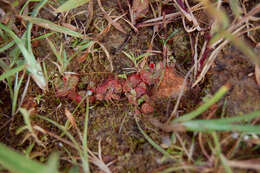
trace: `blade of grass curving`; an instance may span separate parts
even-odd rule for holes
[[[49,122],[60,129],[72,142],[75,146],[75,147],[77,150],[79,154],[82,161],[82,165],[84,170],[86,173],[91,172],[89,171],[88,158],[88,154],[85,154],[85,148],[86,150],[88,149],[84,147],[83,150],[81,148],[79,144],[71,134],[67,131],[66,127],[65,127],[50,119],[46,117],[40,115],[36,115],[40,118]],[[84,139],[86,139],[85,135],[83,138]],[[87,150],[86,152],[88,152]],[[88,113],[87,114],[88,116]],[[86,144],[85,145],[86,147]]]
[[[12,47],[15,43],[16,42],[12,41],[10,42],[4,46],[0,48],[0,53],[1,53]]]
[[[67,1],[59,7],[58,8],[56,11],[57,12],[63,12],[68,11],[72,9],[76,8],[82,5],[84,5],[84,4],[89,2],[89,0],[69,0]]]
[[[239,116],[235,116],[227,118],[216,119],[204,120],[199,120],[202,121],[207,121],[204,123],[208,122],[217,123],[224,123],[222,124],[227,123],[225,124],[229,123],[240,122],[245,121],[249,121],[260,116],[260,110],[254,112],[247,114],[246,114]]]
[[[33,39],[31,40],[34,41],[35,41],[47,38],[52,35],[56,33],[54,32],[49,32],[51,33],[47,33]]]
[[[84,160],[82,160],[83,162],[83,167],[85,171],[86,172],[90,172],[89,167],[88,156],[87,143],[87,139],[88,125],[89,109],[89,97],[87,97],[86,102],[86,107],[85,120],[84,124],[83,139],[82,143],[83,149],[83,155],[84,159],[83,157]]]
[[[240,17],[242,13],[242,12],[239,2],[240,4],[239,0],[231,0],[229,1],[230,5],[232,11],[236,17]]]
[[[27,7],[30,2],[39,2],[42,0],[30,0],[26,1],[26,2],[23,6],[19,12],[19,15],[23,15],[21,14],[23,13],[25,8]]]
[[[83,38],[85,37],[81,34],[77,32],[71,30],[65,27],[61,26],[58,25],[53,23],[48,20],[43,19],[34,17],[22,16],[23,19],[37,25],[42,27],[45,28],[49,29],[53,31],[59,32],[65,34],[75,37],[79,38]]]
[[[22,113],[24,120],[24,121],[26,125],[26,127],[29,131],[29,132],[33,133],[33,129],[31,125],[30,116],[29,110],[28,112],[26,109],[22,108],[20,108],[20,112]]]
[[[0,164],[5,168],[13,172],[20,173],[45,173],[47,172],[58,173],[57,169],[50,169],[54,167],[47,166],[32,160],[23,155],[20,154],[16,152],[4,145],[0,143]]]
[[[254,51],[243,41],[235,35],[230,32],[231,31],[224,30],[219,32],[215,35],[215,36],[211,38],[210,43],[211,44],[213,44],[219,40],[223,38],[224,38],[232,42],[245,56],[249,57],[254,64],[256,64],[260,65],[260,60]]]
[[[65,135],[72,141],[75,146],[75,147],[79,153],[81,153],[81,149],[79,145],[76,141],[75,138],[70,134],[72,133],[69,133],[65,127],[50,119],[46,117],[39,115],[36,116],[39,117],[39,118],[47,121],[52,124],[58,128],[63,132],[64,132]]]
[[[174,165],[169,168],[165,169],[159,172],[162,173],[174,173],[172,172],[187,170],[188,173],[188,170],[192,170],[190,171],[194,170],[194,172],[198,169],[194,166],[179,165]]]
[[[58,153],[52,153],[49,159],[48,160],[47,164],[47,168],[46,173],[47,173],[47,172],[52,173],[53,171],[58,172],[58,163],[59,157]]]
[[[229,85],[225,85],[221,87],[210,100],[205,103],[199,107],[195,110],[180,117],[175,119],[175,120],[171,121],[174,123],[178,122],[182,122],[190,120],[197,117],[198,116],[205,111],[211,106],[218,101],[226,94],[230,87]]]
[[[206,120],[190,120],[192,121],[188,121],[181,123],[188,131],[204,132],[221,131],[234,131],[243,132],[260,134],[260,126],[257,126],[245,124],[237,125],[239,124],[231,124],[215,122],[210,121]]]
[[[16,73],[16,78],[14,88],[14,94],[12,100],[12,116],[15,115],[17,105],[17,101],[20,87],[21,87],[22,82],[24,78],[25,72],[24,72],[22,76],[21,76],[19,80],[18,75],[18,73]]]
[[[232,173],[232,171],[230,167],[228,166],[227,161],[224,155],[222,154],[221,147],[217,134],[214,130],[211,134],[213,138],[213,140],[215,144],[216,155],[218,156],[222,163],[226,172],[227,173]]]
[[[59,50],[56,49],[56,47],[52,41],[47,38],[46,39],[52,51],[56,57],[58,61],[60,64],[61,66],[63,63],[63,59],[62,61],[61,53],[57,51]]]
[[[172,156],[157,144],[143,131],[138,122],[136,116],[135,119],[136,123],[138,127],[138,128],[141,132],[145,138],[151,145],[165,156],[171,158],[172,158]]]
[[[32,55],[33,53],[32,54],[31,39],[31,30],[33,25],[30,21],[27,25],[27,29],[25,34],[26,38],[26,46],[28,50]],[[47,0],[43,0],[38,4],[37,4],[33,11],[31,16],[34,17],[36,17],[39,12],[39,10],[49,1]]]
[[[170,39],[174,37],[172,36],[174,36],[180,31],[177,29],[175,29],[168,37],[166,40],[163,40],[163,45],[165,46]]]
[[[45,79],[40,65],[36,60],[33,54],[29,52],[28,51],[25,47],[25,46],[22,40],[17,37],[16,34],[7,27],[3,25],[0,22],[0,28],[7,32],[13,39],[16,43],[23,55],[27,65],[27,70],[31,73],[32,77],[37,84],[41,89],[46,90],[47,86],[47,83]]]
[[[0,76],[0,81],[1,81],[12,76],[17,73],[25,69],[25,65],[21,65],[19,66],[7,71],[1,75]]]

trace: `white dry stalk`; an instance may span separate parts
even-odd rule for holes
[[[113,163],[113,161],[107,164],[105,164],[102,158],[101,140],[100,138],[98,146],[98,157],[91,151],[88,149],[89,155],[90,153],[89,161],[97,166],[98,166],[99,170],[100,169],[106,173],[111,173],[110,169],[107,167]]]
[[[185,144],[182,139],[178,132],[175,133],[175,134],[181,145],[184,151],[188,158],[188,160],[194,162],[193,157],[192,159],[192,154],[189,153],[185,146]]]
[[[185,0],[185,3],[188,9],[189,13],[188,13],[183,9],[180,6],[177,2],[176,0],[174,0],[174,1],[176,5],[182,13],[185,16],[182,16],[182,20],[183,24],[184,27],[187,32],[192,32],[196,30],[200,31],[203,29],[201,29],[197,20],[193,14],[192,11],[192,9],[191,9],[187,0]],[[191,28],[187,28],[185,22],[185,18],[189,21],[193,23],[193,26]]]
[[[178,96],[177,101],[174,107],[174,109],[171,114],[168,120],[166,121],[169,123],[171,119],[175,116],[178,109],[178,107],[180,103],[180,101],[184,93],[185,88],[187,84],[188,78],[194,69],[195,65],[193,65],[193,66],[188,72],[185,76],[184,81],[181,87],[181,90]]]
[[[208,40],[206,40],[208,39],[204,40],[204,43],[201,50],[198,62],[200,62],[206,50],[208,44]],[[201,64],[198,64],[198,68],[201,68],[200,65]],[[197,76],[197,71],[196,74],[195,76]]]
[[[212,45],[211,44],[211,48],[215,48],[215,50],[211,53],[204,66],[202,70],[202,71],[197,79],[193,84],[192,87],[196,86],[204,77],[212,65],[216,58],[218,54],[230,41],[231,40],[225,40],[222,36],[217,42]],[[232,25],[228,28],[228,32],[232,33],[234,36],[237,35],[247,26],[246,23],[250,18],[252,16],[258,12],[259,10],[260,12],[260,4],[259,4],[254,8],[237,22],[237,23]],[[217,45],[218,45],[216,48],[214,47]]]
[[[200,33],[197,33],[195,40],[194,51],[194,58],[193,56],[194,62],[194,72],[193,75],[194,73],[194,77],[195,79],[197,74],[198,68],[198,38]]]
[[[25,86],[24,89],[23,93],[22,94],[18,108],[16,112],[15,113],[16,115],[19,111],[19,110],[23,103],[25,97],[27,93],[30,81],[30,75],[29,75]]]
[[[177,13],[166,14],[168,15],[158,17],[156,18],[150,19],[143,22],[144,23],[149,23],[162,21],[165,17],[165,19],[175,18],[179,16],[181,16],[182,13],[180,12],[175,12]],[[202,8],[202,3],[199,3],[197,4],[191,8],[191,12],[197,11],[204,8],[203,6]]]
[[[226,46],[229,42],[230,41],[226,40],[218,46],[211,54],[209,58],[207,60],[202,70],[202,71],[197,79],[193,84],[192,87],[196,86],[204,77],[212,65],[216,58],[218,54],[222,49],[222,47],[223,49],[225,45]]]

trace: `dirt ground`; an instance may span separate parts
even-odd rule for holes
[[[88,127],[88,146],[91,151],[98,152],[98,144],[101,139],[102,158],[105,163],[115,161],[109,168],[114,172],[131,172],[135,173],[152,172],[158,172],[182,161],[188,164],[193,164],[197,166],[195,172],[209,168],[211,164],[203,154],[197,141],[193,142],[198,136],[193,133],[178,133],[186,143],[182,144],[176,137],[172,145],[164,149],[172,153],[176,153],[176,160],[163,160],[162,156],[144,137],[138,128],[134,118],[135,108],[125,97],[118,101],[99,101],[90,104]],[[219,54],[215,62],[203,81],[193,89],[189,86],[180,103],[178,110],[180,115],[194,110],[202,101],[205,96],[213,95],[220,87],[228,82],[233,86],[228,94],[216,104],[217,110],[213,117],[218,118],[223,115],[222,109],[226,117],[254,111],[260,109],[260,91],[254,77],[254,64],[234,46],[228,44]],[[77,91],[84,91],[91,83],[100,84],[108,78],[123,74],[129,75],[133,65],[123,52],[131,52],[136,56],[145,53],[149,48],[154,31],[152,26],[140,28],[138,33],[133,32],[126,22],[119,20],[119,22],[127,33],[124,34],[113,27],[98,40],[107,48],[113,62],[114,71],[110,73],[110,63],[103,52],[96,46],[97,52],[81,63],[77,59],[85,53],[80,54],[71,61],[66,71],[78,73],[79,81],[77,85]],[[57,61],[47,44],[47,40],[40,40],[34,48],[34,52],[38,59],[45,62],[49,77],[49,90],[44,94],[33,81],[31,81],[25,98],[25,107],[34,107],[37,113],[53,120],[60,124],[66,124],[67,118],[64,114],[65,108],[72,112],[79,105],[68,97],[56,97],[55,79],[62,78],[59,74],[57,67],[51,61]],[[23,117],[19,113],[11,118],[11,101],[8,88],[5,83],[0,82],[0,141],[20,152],[24,152],[30,144],[35,143],[33,138],[26,138],[27,132],[16,134],[17,130],[24,125]],[[185,32],[179,17],[174,22],[167,24],[166,34],[170,34],[177,28],[178,32],[170,42],[168,50],[169,59],[168,63],[178,75],[184,77],[193,64],[192,53],[190,45],[190,37],[196,36]],[[47,147],[44,148],[35,144],[30,155],[34,158],[44,163],[50,154],[57,150],[60,154],[60,169],[66,173],[72,166],[68,154],[65,149],[76,156],[76,151],[65,144],[61,145],[60,141],[47,135],[38,133],[39,137]],[[229,155],[229,159],[250,159],[259,157],[260,152],[259,145],[244,142],[233,154],[230,148],[235,147],[235,139],[231,139],[223,143],[222,152]],[[156,100],[153,115],[148,115],[159,119],[162,123],[167,120],[176,102],[176,96],[166,99]],[[140,115],[140,124],[142,129],[151,137],[153,141],[162,146],[168,140],[172,138],[171,134],[156,128]],[[164,61],[162,41],[165,32],[162,26],[156,34],[153,44],[153,50],[160,52],[148,58],[148,63]],[[94,24],[101,28],[107,25],[107,21],[103,18],[103,14],[95,0],[93,21],[88,30],[89,35],[94,36],[100,32]],[[75,53],[72,45],[73,41],[60,35],[53,35],[49,37],[57,46],[62,42],[68,55]],[[32,123],[60,136],[61,132],[57,128],[44,121],[32,116]],[[113,9],[110,16],[118,16],[122,14],[116,0],[101,2],[106,11]],[[84,124],[85,105],[83,103],[74,114],[76,122],[82,131]],[[63,20],[66,21],[66,17],[62,16],[57,21],[56,16],[49,14],[47,10],[43,9],[38,16],[57,23]],[[191,144],[194,144],[194,149],[193,161],[189,160],[182,147],[190,148]],[[76,21],[84,24],[88,21],[84,15],[77,15],[71,24]],[[47,30],[39,28],[34,28],[33,37],[39,36]],[[69,15],[78,13],[89,6],[85,5],[71,11]],[[200,21],[206,21],[205,15],[199,12],[195,14],[202,16]],[[91,165],[92,172],[100,172],[98,168]],[[231,133],[220,133],[221,137],[225,138]],[[257,1],[246,3],[251,8]],[[76,136],[77,131],[71,127],[70,131]],[[123,9],[127,10],[127,4],[122,1]],[[201,50],[203,37],[199,41]],[[1,53],[0,57],[5,57],[9,55]],[[206,146],[206,151],[210,152],[210,146]],[[206,117],[209,110],[200,117]],[[149,12],[146,18],[153,17]],[[27,81],[23,81],[23,88]],[[202,138],[209,138],[206,134]]]

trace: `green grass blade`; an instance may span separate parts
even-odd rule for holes
[[[86,106],[85,120],[84,124],[83,139],[82,146],[83,144],[83,154],[84,158],[83,163],[83,167],[86,172],[90,172],[89,167],[88,157],[87,144],[87,137],[88,125],[89,109],[89,97],[87,97]]]
[[[16,42],[12,41],[10,42],[4,46],[0,48],[0,53],[1,53],[8,49],[12,47],[15,43]]]
[[[229,1],[231,9],[235,16],[237,17],[241,16],[242,12],[241,8],[239,2],[240,4],[239,0],[231,0]]]
[[[56,57],[58,61],[60,64],[61,66],[63,63],[63,61],[60,53],[57,51],[56,47],[52,41],[48,39],[46,39],[52,51]]]
[[[27,47],[29,52],[32,54],[31,39],[31,30],[33,25],[30,21],[27,26],[26,34],[25,35],[27,39],[26,38],[27,43],[26,41],[26,47]],[[38,4],[37,4],[32,13],[32,17],[36,17],[39,12],[39,10],[49,1],[47,0],[43,0]]]
[[[151,145],[165,156],[171,158],[172,158],[172,156],[157,144],[143,131],[138,122],[136,118],[135,119],[136,123],[138,127],[138,128],[141,132],[145,138]]]
[[[65,27],[60,26],[52,22],[51,22],[48,20],[43,19],[34,17],[22,16],[23,19],[37,25],[47,29],[69,35],[75,37],[79,38],[83,38],[84,36],[81,34],[77,32],[71,30]]]
[[[39,118],[47,121],[52,124],[58,128],[63,132],[64,132],[65,135],[72,141],[75,146],[75,147],[79,153],[81,153],[81,149],[75,138],[70,134],[72,133],[69,133],[65,127],[50,119],[44,116],[38,115],[36,116],[39,117]]]
[[[167,39],[163,41],[163,45],[166,45],[168,41],[172,38],[174,37],[172,36],[174,36],[180,31],[177,29],[175,29],[168,37]]]
[[[221,145],[218,138],[217,134],[214,130],[211,134],[213,138],[213,140],[215,144],[216,155],[217,155],[222,163],[223,166],[226,172],[227,173],[232,173],[232,171],[230,167],[228,166],[227,161],[223,154],[222,153],[221,149]]]
[[[260,134],[260,126],[253,126],[255,125],[242,124],[240,125],[236,124],[218,123],[210,121],[204,120],[193,120],[185,122],[184,122],[180,125],[182,125],[187,128],[185,129],[189,131],[203,132],[222,131],[232,131],[243,132]]]
[[[58,173],[58,171],[54,169],[49,170],[51,168],[42,164],[32,160],[23,155],[16,152],[11,149],[0,143],[0,164],[5,168],[13,172],[20,173],[45,173],[47,172]]]
[[[235,116],[228,118],[215,119],[207,120],[199,120],[201,121],[205,121],[205,123],[209,122],[216,123],[231,123],[245,121],[249,121],[260,116],[260,110],[254,112],[247,114],[246,114],[239,116]]]
[[[19,92],[22,82],[24,78],[25,72],[24,72],[22,76],[21,76],[19,80],[17,72],[16,74],[16,78],[14,88],[14,94],[12,100],[12,115],[14,115],[16,111],[17,103]]]
[[[29,132],[33,133],[33,129],[31,125],[30,116],[30,115],[29,111],[23,108],[21,108],[19,109],[23,116],[25,124],[26,124],[27,128],[29,131]]]
[[[175,120],[171,121],[174,123],[178,122],[182,122],[190,120],[197,117],[198,116],[205,111],[211,106],[218,101],[226,94],[229,89],[229,87],[225,85],[223,86],[222,86],[212,98],[201,106],[199,107],[195,110],[180,117],[175,119]]]
[[[18,72],[24,70],[25,69],[25,65],[21,65],[19,66],[14,68],[10,70],[9,70],[1,75],[0,76],[0,81],[1,81],[11,76],[12,76]]]
[[[67,1],[59,7],[56,11],[57,12],[63,12],[68,11],[72,9],[80,6],[84,4],[89,2],[89,0],[69,0]]]
[[[54,32],[49,32],[51,33],[47,33],[33,39],[31,40],[34,41],[35,41],[47,38],[52,35],[56,33]]]
[[[33,54],[29,52],[28,51],[25,47],[25,46],[22,40],[16,36],[16,34],[7,27],[3,25],[0,22],[0,28],[2,29],[10,35],[16,43],[23,55],[27,65],[27,70],[31,73],[32,77],[37,84],[41,89],[46,90],[47,86],[47,83],[45,79],[40,65],[36,60]]]

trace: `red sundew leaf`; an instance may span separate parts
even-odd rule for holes
[[[136,93],[136,98],[138,98],[143,95],[146,94],[146,86],[144,82],[140,83],[135,89]]]
[[[123,85],[123,92],[128,93],[126,92],[130,92],[131,88],[132,89],[129,81],[125,81]]]
[[[100,101],[104,100],[104,95],[102,94],[96,94],[96,99]]]
[[[107,83],[103,84],[100,86],[96,88],[96,94],[98,94],[102,95],[106,93],[108,89]]]
[[[112,94],[111,97],[112,99],[116,100],[120,100],[120,96],[116,94]]]
[[[94,96],[89,96],[89,103],[91,103],[91,104],[95,102],[96,101],[96,97]]]
[[[149,85],[153,84],[154,82],[152,73],[144,70],[141,70],[140,73],[140,77],[142,80],[144,82]]]
[[[57,78],[54,84],[56,89],[56,96],[59,97],[66,96],[68,95],[70,91],[75,91],[76,89],[76,87],[79,81],[79,77],[76,75],[74,75],[66,74],[63,78],[62,80]]]
[[[149,64],[149,66],[150,70],[154,70],[155,66],[155,65],[156,64],[153,63]]]
[[[140,115],[141,113],[141,111],[140,110],[136,108],[135,111],[135,115]]]
[[[150,104],[146,102],[147,103],[142,104],[141,109],[142,113],[146,114],[150,114],[153,113],[154,109]]]
[[[82,99],[82,97],[75,91],[69,91],[68,95],[68,99],[69,98],[72,100],[77,102],[78,104]]]
[[[127,80],[129,83],[131,87],[131,88],[135,88],[141,81],[140,75],[138,74],[133,74],[130,76],[129,77]]]
[[[108,83],[108,87],[110,88],[107,88],[111,90],[112,88],[113,92],[119,93],[122,92],[122,86],[119,81],[120,80],[115,79],[114,80],[110,80]]]

